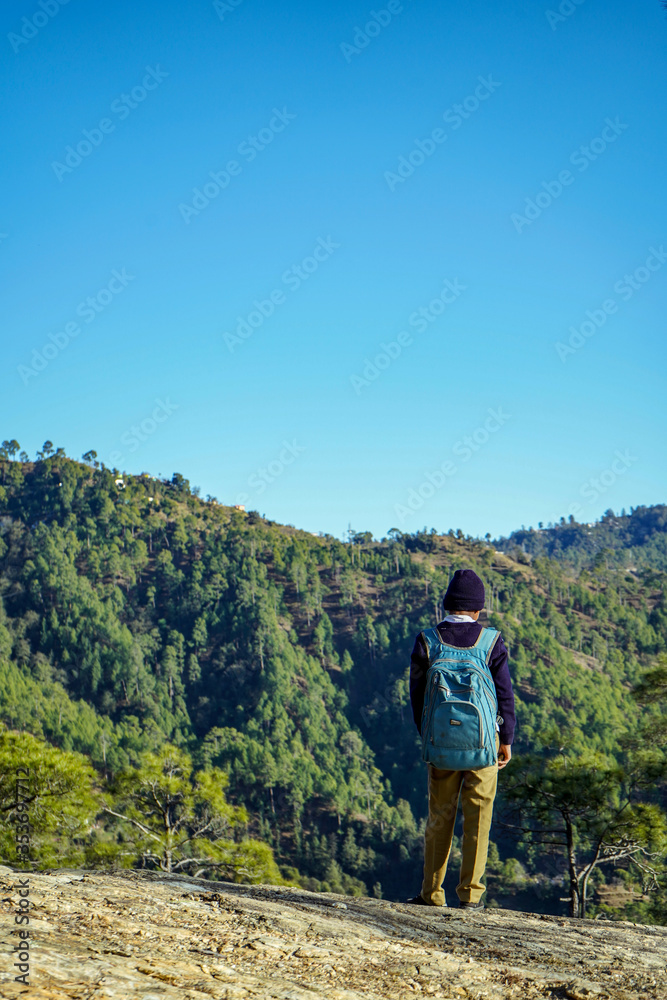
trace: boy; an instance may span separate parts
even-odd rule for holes
[[[410,693],[414,720],[421,735],[422,713],[425,699],[427,670],[437,654],[446,654],[448,647],[470,650],[472,655],[485,661],[494,683],[498,708],[495,737],[497,761],[487,766],[465,770],[444,770],[428,764],[429,814],[425,834],[423,883],[420,894],[408,900],[410,904],[447,906],[442,888],[452,843],[459,798],[462,804],[463,826],[461,872],[457,891],[459,906],[472,909],[484,909],[481,898],[485,890],[482,879],[485,870],[498,770],[504,768],[510,760],[515,724],[514,698],[508,664],[508,653],[501,636],[483,628],[477,621],[486,601],[483,581],[471,570],[456,570],[443,600],[446,618],[434,629],[417,637],[411,658]],[[463,725],[454,718],[449,720],[452,726]]]

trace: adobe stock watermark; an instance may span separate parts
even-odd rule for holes
[[[608,317],[618,312],[619,304],[613,297],[604,300],[598,308],[586,311],[586,318],[578,327],[573,325],[569,327],[570,336],[565,344],[559,340],[554,345],[561,362],[565,363],[570,355],[575,354],[606,322]],[[614,283],[613,289],[623,302],[627,302],[649,281],[653,274],[660,270],[667,259],[667,253],[662,245],[658,248],[649,247],[649,254],[645,261],[630,274],[626,274]]]
[[[586,0],[562,0],[556,11],[549,9],[545,11],[545,15],[553,31],[555,31],[559,24],[565,22]]]
[[[238,315],[234,332],[225,331],[222,335],[228,350],[232,353],[271,317],[277,308],[287,302],[287,295],[283,288],[276,287],[263,299],[254,301],[252,310],[245,316]],[[296,292],[340,246],[329,235],[326,239],[319,237],[311,255],[306,256],[303,260],[285,270],[281,276],[282,285],[291,292]]]
[[[179,409],[180,404],[174,404],[168,396],[163,399],[159,398],[153,400],[155,404],[150,414],[137,423],[128,428],[120,437],[120,443],[132,454],[139,450],[141,444],[148,440],[158,429],[162,425],[167,422],[174,412]],[[115,449],[109,455],[107,465],[112,468],[117,467],[124,457],[124,452]]]
[[[542,182],[541,189],[533,198],[526,198],[523,214],[515,212],[510,215],[510,220],[520,235],[526,227],[532,225],[552,203],[561,196],[565,188],[573,184],[577,177],[568,169],[563,169],[558,174],[556,179]],[[614,120],[606,118],[604,127],[598,136],[594,137],[587,145],[582,145],[572,152],[568,161],[582,173],[606,151],[628,127],[617,116]]]
[[[339,45],[345,60],[349,64],[355,55],[360,55],[368,46],[373,38],[377,37],[392,21],[397,15],[403,12],[404,7],[400,0],[389,0],[385,7],[377,11],[372,9],[369,13],[369,19],[362,28],[356,25],[352,43],[344,42]]]
[[[277,457],[268,463],[266,467],[256,469],[247,479],[247,489],[252,492],[241,492],[236,496],[236,505],[244,505],[262,495],[270,485],[276,481],[307,449],[297,443],[295,438],[291,442],[286,440],[282,442],[282,447]]]
[[[446,458],[440,465],[424,474],[422,482],[416,487],[409,489],[405,504],[395,503],[393,510],[401,523],[418,511],[439,491],[445,487],[450,479],[458,472],[460,467],[450,458]],[[461,465],[466,464],[511,418],[501,406],[495,409],[489,408],[487,411],[488,415],[483,423],[455,443],[451,449],[452,454],[461,460]]]
[[[373,382],[414,342],[412,332],[401,330],[393,341],[380,343],[380,352],[372,358],[364,357],[364,366],[360,375],[354,374],[350,376],[350,382],[357,395]],[[417,332],[422,333],[441,315],[445,312],[446,308],[455,302],[466,288],[457,278],[453,280],[446,279],[439,294],[426,305],[421,307],[410,314],[407,325]]]
[[[242,4],[245,0],[213,0],[213,6],[221,22],[224,21],[226,14],[231,13]]]
[[[639,459],[628,450],[622,451],[618,449],[607,467],[582,483],[579,489],[579,494],[582,500],[571,503],[567,510],[567,515],[574,517],[577,521],[584,511],[586,505],[581,501],[586,501],[588,505],[595,503],[615,485]],[[557,523],[560,517],[554,517],[552,523]]]
[[[33,348],[30,364],[17,366],[17,371],[25,385],[47,367],[82,331],[82,325],[75,321],[68,321],[60,331],[48,334],[48,342],[39,349]],[[75,311],[85,324],[91,324],[135,278],[124,269],[120,271],[114,269],[111,273],[111,277],[105,286],[79,303]]]
[[[30,769],[19,765],[15,772],[15,803],[12,817],[15,825],[15,846],[17,862],[22,865],[30,865],[31,841],[31,824],[28,809],[31,801],[30,776]],[[29,986],[30,976],[30,912],[32,905],[30,901],[30,880],[26,877],[18,881],[17,890],[19,898],[13,923],[20,929],[12,931],[19,939],[13,949],[13,956],[16,960],[13,967],[18,971],[13,980]]]
[[[198,216],[220,193],[228,188],[233,178],[242,174],[244,164],[235,159],[230,159],[222,170],[208,172],[210,180],[205,181],[201,187],[193,188],[191,203],[180,203],[178,209],[185,224],[189,224],[192,218]],[[274,107],[272,117],[266,126],[262,128],[254,135],[249,135],[237,146],[237,154],[250,164],[296,117],[296,113],[289,113],[286,107],[279,109]]]
[[[8,40],[14,52],[18,53],[22,46],[28,44],[59,12],[62,6],[69,4],[70,0],[38,0],[38,8],[30,17],[26,16],[22,17],[20,34],[13,32],[8,33]]]
[[[63,162],[52,161],[51,166],[57,178],[61,184],[65,174],[71,174],[95,149],[100,147],[107,136],[116,130],[116,122],[108,117],[102,117],[94,128],[82,130],[83,138],[77,142],[76,146],[70,145],[66,147]],[[145,66],[146,72],[141,83],[133,87],[129,93],[123,93],[110,104],[110,112],[117,117],[118,121],[123,121],[145,100],[150,92],[156,89],[170,74],[160,69],[159,64],[155,67]]]
[[[396,171],[385,170],[384,177],[390,190],[394,192],[399,184],[403,183],[414,174],[415,170],[425,163],[448,138],[448,131],[440,127],[435,127],[425,139],[416,139],[413,149],[407,154],[399,157]],[[444,122],[450,127],[450,131],[455,131],[479,109],[480,105],[490,97],[502,84],[489,75],[488,77],[477,77],[479,82],[472,93],[466,96],[461,103],[451,105],[442,115]]]

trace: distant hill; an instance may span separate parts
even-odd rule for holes
[[[619,515],[608,509],[598,523],[582,524],[572,520],[542,527],[516,530],[506,537],[492,542],[497,549],[509,554],[519,552],[533,556],[544,556],[561,561],[575,568],[593,568],[597,565],[627,569],[650,568],[663,571],[667,570],[667,505],[635,506],[628,515],[624,510]]]

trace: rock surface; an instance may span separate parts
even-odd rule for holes
[[[496,909],[482,912],[409,906],[386,901],[312,893],[300,889],[265,886],[245,886],[143,872],[104,873],[65,871],[29,874],[30,986],[14,982],[12,947],[17,943],[15,917],[20,902],[19,882],[26,874],[0,867],[0,890],[3,933],[0,945],[0,997],[29,1000],[130,1000],[191,1000],[265,998],[272,1000],[343,1000],[403,998],[421,994],[441,998],[551,998],[628,1000],[634,998],[667,999],[667,928],[606,921],[583,921]]]

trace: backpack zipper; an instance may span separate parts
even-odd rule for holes
[[[497,703],[497,696],[495,692],[495,685],[491,688],[493,681],[492,676],[484,670],[475,662],[471,660],[456,660],[443,657],[435,660],[429,669],[432,669],[442,663],[460,663],[465,664],[477,673],[482,681],[483,687],[487,689],[488,695],[493,689],[493,698]]]

